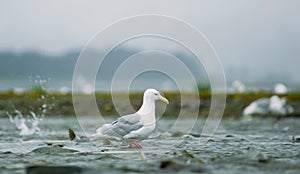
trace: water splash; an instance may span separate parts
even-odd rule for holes
[[[10,119],[10,122],[15,125],[18,130],[20,130],[19,135],[22,136],[27,136],[36,134],[41,135],[41,130],[39,126],[39,125],[43,119],[42,117],[37,117],[35,113],[34,112],[30,112],[30,113],[31,114],[26,117],[24,117],[22,113],[20,111],[16,110],[12,113],[7,113]]]
[[[42,136],[42,132],[40,126],[40,124],[49,111],[49,110],[53,109],[54,105],[54,100],[55,100],[54,96],[50,96],[46,87],[46,83],[52,79],[49,78],[46,80],[40,76],[36,76],[36,77],[35,81],[32,77],[30,77],[30,81],[34,81],[34,84],[31,92],[35,93],[39,97],[35,100],[37,100],[38,106],[35,106],[34,109],[29,112],[25,110],[20,110],[16,109],[12,112],[8,112],[7,114],[10,118],[10,122],[15,125],[16,128],[20,131],[18,135],[23,136],[37,135]],[[23,114],[26,113],[25,115]]]
[[[35,112],[36,113],[41,117],[45,117],[48,112],[49,114],[49,111],[53,109],[54,105],[54,102],[55,98],[53,95],[52,97],[47,94],[43,94],[45,95],[41,95],[41,97],[36,100],[41,103],[40,108],[39,106]]]

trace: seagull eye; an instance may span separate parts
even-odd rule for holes
[[[155,93],[156,96],[159,94]]]

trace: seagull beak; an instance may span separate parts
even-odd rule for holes
[[[169,102],[166,98],[162,97],[160,97],[160,100],[165,103],[168,104],[169,104]]]

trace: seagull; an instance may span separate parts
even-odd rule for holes
[[[244,83],[238,80],[236,80],[232,82],[232,87],[231,85],[232,92],[237,93],[242,93],[246,92],[246,87]]]
[[[138,143],[138,140],[142,140],[147,138],[154,130],[156,125],[155,112],[155,100],[159,100],[169,105],[169,101],[164,97],[155,89],[147,89],[144,93],[143,99],[143,103],[140,109],[135,113],[123,116],[119,118],[115,121],[111,123],[105,124],[98,128],[95,134],[91,135],[90,138],[92,140],[102,139],[103,140],[109,140],[122,141],[124,146],[130,145],[134,144],[137,148],[142,149],[142,145]]]
[[[258,99],[254,101],[244,109],[243,114],[244,116],[251,115],[256,115],[254,114],[262,115],[267,114],[269,112],[270,100],[269,98],[260,98],[262,99]]]
[[[278,122],[282,117],[292,113],[294,112],[294,110],[292,106],[288,104],[286,98],[280,98],[279,96],[275,95],[274,95],[270,98],[263,98],[256,100],[244,109],[243,114],[243,115],[247,117],[244,118],[249,118],[246,116],[255,115],[262,115],[271,114],[275,116],[276,116],[276,120],[272,123],[274,124]]]
[[[292,106],[288,104],[287,103],[286,98],[280,98],[276,95],[275,95],[270,98],[270,104],[269,109],[270,107],[270,112],[275,115],[283,116],[293,113],[294,110]]]
[[[287,88],[284,84],[280,83],[278,83],[274,86],[274,90],[275,94],[287,94],[288,93],[288,89]]]

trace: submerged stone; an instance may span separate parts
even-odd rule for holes
[[[300,136],[296,135],[298,136],[292,136],[292,141],[293,143],[298,142],[300,142]]]
[[[245,154],[245,157],[251,160],[256,161],[263,163],[269,162],[270,161],[270,157],[269,157],[264,153],[256,149],[252,148]]]
[[[26,167],[26,174],[72,174],[85,173],[83,169],[79,167],[75,166],[30,166]]]
[[[79,151],[72,149],[68,149],[57,146],[52,146],[50,147],[40,147],[33,150],[30,152],[39,153],[55,154],[62,153],[70,153],[79,152]]]
[[[207,167],[206,169],[203,165],[187,163],[182,163],[184,162],[174,159],[169,159],[161,161],[159,166],[160,170],[165,171],[174,171],[179,172],[177,171],[186,172],[196,172],[200,173],[203,172],[207,172]]]

